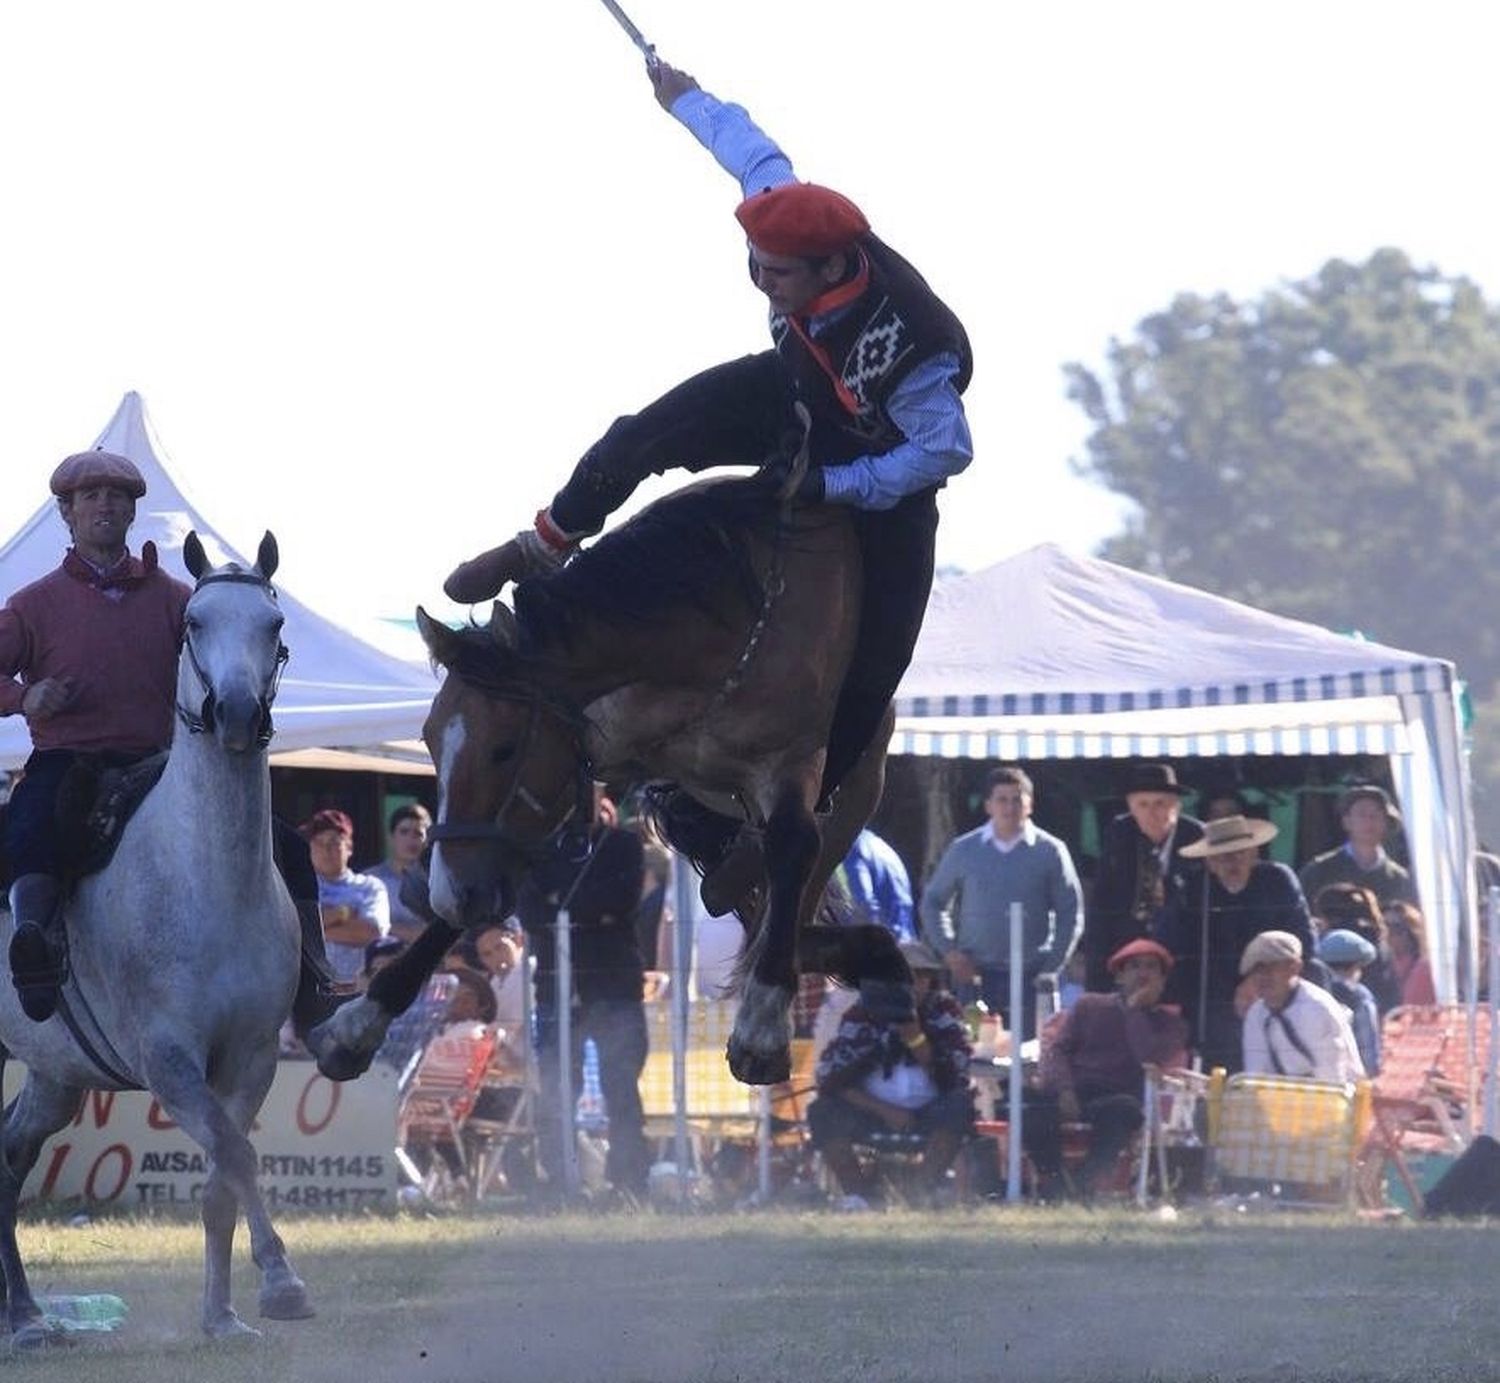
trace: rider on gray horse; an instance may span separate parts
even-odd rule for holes
[[[971,353],[963,326],[909,263],[874,236],[858,207],[834,191],[796,181],[791,162],[740,106],[720,102],[684,73],[658,62],[648,69],[658,99],[740,183],[744,199],[735,212],[748,237],[750,278],[769,300],[774,349],[712,368],[682,383],[638,414],[619,418],[581,459],[572,477],[530,529],[454,570],[444,587],[451,597],[469,604],[492,596],[507,582],[556,570],[652,472],[764,461],[785,447],[799,401],[810,414],[809,471],[791,487],[798,502],[829,502],[850,507],[863,561],[864,601],[858,639],[830,732],[823,792],[832,791],[871,741],[908,663],[921,624],[932,579],[938,488],[967,465],[973,453],[960,395],[971,377]]]
[[[127,550],[127,533],[147,484],[128,457],[93,450],[67,457],[51,476],[50,487],[74,542],[57,569],[12,595],[0,613],[0,715],[24,714],[34,747],[5,813],[4,843],[12,880],[9,897],[15,928],[9,955],[13,981],[26,1016],[39,1023],[52,1016],[67,969],[59,901],[66,865],[56,823],[58,796],[68,772],[84,755],[102,767],[125,768],[162,752],[170,742],[184,611],[192,589],[160,570],[154,545],[146,542],[138,559]],[[314,876],[302,840],[288,827],[276,840],[277,857],[302,921],[302,969],[293,1016],[299,1035],[332,1012]]]

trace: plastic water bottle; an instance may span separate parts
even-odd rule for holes
[[[37,1303],[44,1315],[48,1325],[68,1333],[95,1331],[114,1331],[123,1323],[128,1312],[127,1302],[115,1294],[87,1294],[83,1295],[48,1295],[37,1298]]]

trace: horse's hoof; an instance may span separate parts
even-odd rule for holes
[[[260,1317],[278,1320],[296,1320],[312,1318],[316,1313],[310,1302],[305,1285],[301,1280],[296,1277],[272,1287],[262,1287],[259,1300]]]
[[[727,1057],[731,1072],[736,1079],[747,1085],[775,1085],[789,1080],[791,1075],[791,1058],[789,1049],[785,1048],[770,1052],[756,1051],[740,1045],[731,1036],[727,1049]]]
[[[262,1333],[246,1323],[231,1309],[227,1309],[222,1313],[211,1320],[205,1319],[202,1327],[205,1335],[216,1340],[259,1338]]]

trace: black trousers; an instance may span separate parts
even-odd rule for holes
[[[778,353],[769,351],[710,368],[682,383],[638,413],[619,418],[581,460],[550,508],[555,522],[567,532],[595,533],[647,476],[678,467],[693,472],[724,464],[760,464],[783,450],[789,435],[800,438],[789,380]],[[823,785],[825,795],[840,783],[869,744],[910,660],[931,589],[937,521],[936,486],[907,496],[888,510],[853,509],[851,513],[863,565],[863,601],[855,649],[840,694],[830,735]]]
[[[1085,1177],[1113,1166],[1120,1152],[1145,1122],[1141,1097],[1132,1094],[1099,1090],[1081,1089],[1077,1092],[1082,1118],[1093,1127],[1089,1149],[1082,1171]],[[1023,1119],[1023,1143],[1038,1172],[1044,1176],[1058,1173],[1062,1166],[1060,1121],[1055,1094],[1037,1092],[1028,1097]]]

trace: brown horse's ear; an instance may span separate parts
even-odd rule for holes
[[[183,545],[183,559],[186,568],[195,581],[200,580],[202,576],[210,567],[205,550],[195,530],[188,533]]]
[[[416,625],[434,663],[446,668],[451,666],[459,651],[459,636],[453,629],[429,616],[420,605],[416,611]]]
[[[273,533],[267,529],[260,543],[256,561],[256,569],[269,583],[279,564],[279,548]]]
[[[496,643],[508,649],[514,649],[518,642],[518,628],[515,616],[508,606],[497,600],[493,602],[491,617],[488,627]]]

